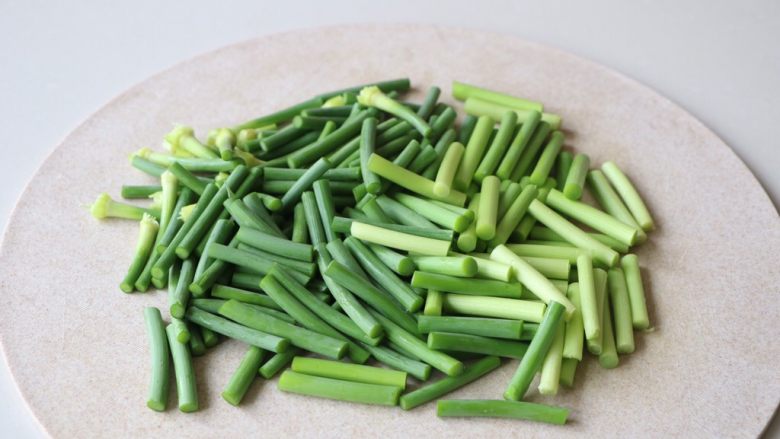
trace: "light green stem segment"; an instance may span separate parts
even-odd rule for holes
[[[496,171],[496,175],[503,180],[509,179],[518,165],[521,156],[528,146],[541,119],[541,113],[538,111],[530,111],[522,124],[520,129],[515,137]]]
[[[423,312],[423,315],[428,316],[440,316],[442,313],[442,307],[444,295],[442,292],[435,290],[431,290],[429,289],[427,293],[425,305]]]
[[[478,237],[483,240],[490,240],[494,238],[496,234],[499,194],[500,181],[496,176],[491,175],[484,177],[482,183],[477,218],[476,232]]]
[[[402,389],[398,387],[363,383],[307,375],[288,370],[281,375],[278,384],[278,388],[283,391],[305,395],[344,401],[369,404],[392,406],[396,405]]]
[[[466,385],[480,378],[498,367],[501,363],[500,358],[493,356],[488,356],[479,360],[467,367],[461,375],[453,377],[445,377],[435,382],[419,388],[409,393],[403,395],[400,400],[400,405],[402,409],[409,410],[438,398]]]
[[[587,176],[590,164],[590,159],[588,155],[579,153],[573,158],[564,182],[562,191],[566,197],[572,200],[579,200],[582,196],[585,180]],[[557,178],[561,179],[564,178],[560,176]]]
[[[563,358],[568,359],[574,359],[578,361],[582,360],[584,332],[579,285],[578,283],[573,283],[568,286],[567,296],[574,305],[576,310],[572,316],[566,324],[564,340],[563,354]]]
[[[545,184],[555,162],[555,160],[563,145],[564,139],[564,134],[560,131],[554,131],[551,135],[549,140],[536,164],[536,165],[530,176],[530,182],[540,187]]]
[[[455,189],[462,191],[466,190],[470,185],[476,170],[483,157],[496,120],[486,116],[482,116],[478,120],[476,125],[466,146],[462,159],[455,176],[454,185]]]
[[[436,256],[446,256],[450,248],[450,242],[412,235],[358,222],[352,222],[350,229],[351,235],[359,239],[392,248],[413,252],[418,254]]]
[[[469,215],[463,213],[459,213],[427,200],[402,193],[399,193],[394,196],[398,202],[410,209],[417,212],[430,221],[438,225],[456,232],[462,232],[466,230],[470,224],[473,218]]]
[[[547,197],[546,202],[549,206],[565,215],[607,235],[629,246],[637,243],[638,234],[635,228],[602,211],[582,202],[569,199],[562,193],[555,189],[551,189]]]
[[[363,181],[369,194],[375,194],[379,193],[381,186],[381,182],[378,176],[369,170],[367,166],[367,162],[370,155],[374,153],[376,146],[376,132],[377,122],[376,118],[371,117],[364,120],[361,132],[360,149],[361,169]]]
[[[545,306],[542,302],[495,297],[463,295],[461,294],[446,294],[443,303],[443,308],[450,312],[465,315],[521,320],[525,322],[530,322],[537,323],[541,322],[545,311]]]
[[[406,384],[407,373],[398,371],[363,365],[350,364],[336,361],[332,361],[313,358],[299,357],[294,357],[291,367],[292,371],[310,375],[362,383],[384,385],[397,387],[405,390]]]
[[[581,308],[585,337],[589,340],[597,340],[601,335],[601,319],[595,289],[595,285],[593,273],[592,258],[587,254],[582,254],[577,259],[578,288],[580,296]]]
[[[424,137],[428,137],[431,132],[431,127],[412,110],[384,94],[378,87],[373,86],[363,88],[358,96],[358,102],[362,105],[370,107],[374,107],[391,114],[405,121],[414,127]]]
[[[649,319],[646,304],[645,294],[643,285],[637,256],[633,254],[629,254],[622,257],[621,264],[624,273],[629,295],[633,327],[638,330],[644,330],[650,327]]]
[[[152,307],[148,307],[144,309],[144,316],[150,345],[151,359],[151,376],[147,402],[147,406],[151,409],[157,411],[163,411],[166,409],[169,387],[170,363],[170,352],[166,332],[159,309]]]
[[[512,111],[508,111],[502,116],[500,126],[491,143],[484,157],[475,172],[474,178],[477,182],[481,183],[486,176],[494,174],[509,145],[517,125],[517,114]]]
[[[647,238],[646,234],[636,221],[633,216],[610,184],[603,172],[599,170],[593,170],[588,173],[587,181],[592,193],[598,204],[602,206],[606,212],[624,223],[636,228],[638,232],[637,242],[642,244]]]
[[[178,180],[174,174],[167,170],[160,176],[162,191],[162,198],[160,212],[160,218],[156,241],[159,241],[173,218],[172,217],[177,200],[178,186]]]
[[[540,381],[538,387],[540,394],[547,395],[556,395],[558,391],[560,378],[562,355],[564,345],[565,325],[564,321],[559,321],[553,340],[542,364],[540,375]]]
[[[248,390],[257,375],[263,359],[265,351],[254,346],[250,346],[230,380],[222,393],[222,397],[229,403],[234,406],[238,406]]]
[[[612,323],[612,319],[609,301],[609,296],[605,294],[605,300],[602,324],[603,328],[602,349],[599,355],[599,362],[601,366],[607,369],[611,369],[617,367],[619,363],[619,358],[616,350],[616,346]]]
[[[512,202],[496,227],[496,231],[495,235],[490,242],[490,245],[494,247],[506,243],[512,233],[517,227],[528,210],[530,206],[539,193],[535,185],[527,185]]]
[[[637,190],[628,178],[614,162],[609,161],[602,164],[602,170],[612,185],[623,200],[636,221],[645,232],[650,231],[654,229],[654,222],[644,202],[641,198]]]
[[[512,267],[506,264],[495,261],[482,257],[477,257],[473,255],[467,255],[474,260],[477,266],[477,271],[476,276],[480,278],[498,280],[504,282],[508,282],[512,279],[513,271]],[[468,256],[460,253],[451,252],[452,255],[463,256]]]
[[[525,123],[529,118],[532,113],[537,112],[537,110],[532,110],[514,109],[475,97],[469,97],[464,104],[464,111],[468,114],[481,117],[484,116],[490,117],[498,121],[507,110],[513,110],[517,115],[518,123]],[[545,112],[541,116],[541,120],[549,124],[552,129],[559,129],[561,125],[561,118],[559,115]]]
[[[491,252],[491,259],[510,265],[514,268],[516,279],[519,281],[535,295],[543,301],[548,304],[556,302],[562,305],[566,308],[566,319],[570,318],[576,309],[569,299],[550,282],[547,278],[534,268],[527,262],[515,254],[504,245],[500,245]]]
[[[510,382],[507,389],[504,394],[504,399],[517,401],[523,398],[527,391],[537,371],[540,367],[555,337],[564,313],[565,309],[561,304],[554,302],[548,307],[543,320],[537,331]]]
[[[478,219],[476,215],[478,209],[480,194],[476,193],[472,198],[468,206],[469,210],[475,213],[475,218],[467,230],[459,234],[456,243],[459,250],[468,253],[474,251],[477,244],[476,226]]]
[[[571,388],[573,387],[577,367],[581,361],[574,359],[564,357],[562,361],[560,376],[560,383],[565,386]]]
[[[434,186],[434,194],[440,197],[444,197],[448,196],[452,189],[453,182],[459,165],[465,151],[464,145],[458,142],[453,142],[448,148],[440,165],[436,174]]]
[[[541,112],[543,109],[543,104],[539,102],[521,98],[458,81],[453,81],[452,86],[452,94],[454,98],[460,101],[464,101],[469,98],[474,97],[482,99],[512,108],[527,110],[535,110]]]
[[[547,258],[523,257],[524,260],[535,269],[547,278],[557,280],[569,280],[571,265],[568,260],[560,258]]]
[[[531,214],[535,218],[540,222],[560,235],[568,242],[573,243],[576,247],[592,253],[595,259],[609,267],[614,266],[618,261],[619,257],[618,253],[590,236],[579,228],[558,214],[538,200],[532,200],[528,209]]]
[[[556,188],[561,191],[564,191],[565,184],[573,161],[573,156],[571,152],[563,150],[559,154],[556,163]],[[575,198],[579,200],[579,197]]]
[[[150,216],[145,213],[140,222],[140,226],[139,235],[133,259],[126,275],[120,284],[120,289],[126,293],[132,292],[136,281],[141,274],[147,262],[152,251],[158,231],[158,223]]]
[[[380,176],[408,190],[428,198],[434,199],[458,206],[464,206],[466,199],[466,194],[457,190],[453,190],[446,196],[439,196],[435,194],[434,189],[435,184],[433,181],[423,177],[393,163],[376,154],[372,154],[369,158],[368,162],[368,166],[371,171]]]
[[[617,352],[623,354],[630,354],[635,350],[630,303],[625,277],[622,269],[618,268],[608,270],[608,289],[614,323],[613,331],[615,334]]]
[[[588,351],[595,355],[600,355],[603,349],[604,338],[605,334],[604,319],[604,311],[607,293],[607,272],[601,269],[597,268],[593,270],[593,275],[597,310],[601,324],[601,331],[599,336],[590,339],[586,339]]]
[[[443,257],[437,256],[413,256],[412,259],[418,270],[451,276],[462,277],[473,277],[477,274],[478,268],[477,263],[473,258],[466,256],[447,256]]]
[[[440,400],[437,404],[437,417],[483,417],[517,419],[527,420],[559,425],[565,425],[569,413],[568,409],[540,404],[516,401],[482,400]]]

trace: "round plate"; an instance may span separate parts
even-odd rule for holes
[[[383,437],[490,437],[559,435],[598,437],[681,436],[699,437],[758,436],[775,409],[780,393],[780,304],[778,300],[780,221],[769,199],[747,168],[721,140],[688,113],[649,89],[606,68],[555,49],[496,34],[426,26],[376,26],[343,26],[273,35],[222,49],[181,64],[130,89],[83,123],[47,159],[25,191],[8,225],[0,258],[0,330],[6,358],[25,399],[48,433],[62,437],[152,437],[262,435],[266,436]],[[638,248],[655,332],[637,335],[637,353],[622,358],[619,368],[606,371],[590,358],[578,368],[575,389],[563,389],[556,397],[540,397],[533,386],[529,400],[572,408],[571,422],[563,427],[507,420],[436,418],[434,403],[403,413],[401,409],[358,405],[281,393],[273,381],[257,380],[239,409],[222,402],[220,394],[246,347],[227,341],[195,361],[202,410],[196,414],[179,413],[172,394],[167,414],[145,408],[149,361],[142,307],[168,305],[165,292],[125,295],[118,288],[134,247],[138,225],[128,221],[97,222],[85,208],[103,190],[117,196],[121,185],[152,181],[129,166],[127,155],[141,146],[157,145],[175,121],[194,125],[202,136],[212,127],[229,126],[331,89],[398,76],[411,77],[418,98],[429,85],[440,85],[444,99],[451,102],[450,85],[454,78],[542,101],[549,111],[562,115],[569,147],[588,153],[596,165],[607,159],[616,160],[637,185],[659,225],[646,244]],[[453,394],[451,398],[499,398],[517,363],[507,361],[498,371]]]

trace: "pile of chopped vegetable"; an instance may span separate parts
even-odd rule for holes
[[[410,86],[409,79],[397,79],[328,93],[231,128],[214,129],[201,142],[190,127],[177,126],[164,138],[165,154],[145,148],[132,155],[132,166],[160,180],[158,185],[123,186],[123,198],[153,198],[151,207],[132,206],[101,194],[92,207],[93,216],[140,220],[140,232],[134,258],[120,288],[127,293],[147,291],[151,286],[168,289],[167,327],[158,308],[144,309],[152,359],[148,406],[154,410],[166,410],[172,359],[180,411],[197,411],[199,406],[192,359],[215,347],[223,336],[245,342],[248,350],[221,394],[228,403],[238,405],[257,375],[269,380],[283,370],[277,386],[282,391],[365,404],[400,405],[405,411],[437,399],[490,373],[506,358],[520,360],[501,400],[439,400],[437,415],[506,417],[564,424],[570,410],[522,401],[539,373],[538,393],[555,396],[561,384],[570,388],[585,351],[595,355],[603,368],[617,367],[620,356],[634,352],[634,331],[650,328],[638,259],[629,249],[645,241],[654,222],[632,183],[613,161],[592,170],[588,154],[565,151],[560,116],[543,112],[542,104],[454,81],[453,96],[465,102],[466,116],[456,128],[456,108],[439,101],[440,88],[431,87],[420,105],[398,99]],[[586,187],[599,206],[580,201]]]

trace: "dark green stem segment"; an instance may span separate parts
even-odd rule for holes
[[[507,389],[504,394],[504,399],[517,401],[523,398],[529,387],[536,373],[539,369],[548,351],[564,313],[565,307],[557,302],[552,301],[548,306],[543,319],[537,331],[511,380]]]
[[[313,247],[308,244],[301,244],[274,236],[255,229],[241,227],[236,236],[239,242],[244,243],[261,250],[281,256],[311,263],[314,259]]]
[[[400,405],[402,409],[409,410],[438,398],[444,395],[462,387],[480,378],[495,369],[500,365],[501,361],[498,357],[492,356],[488,356],[483,358],[468,366],[461,375],[453,377],[446,377],[440,380],[403,395],[400,399]]]
[[[318,397],[358,403],[392,406],[396,405],[401,391],[400,387],[355,382],[314,376],[299,373],[288,370],[283,373],[279,380],[278,387],[282,391]]]
[[[421,333],[444,332],[475,335],[487,337],[501,338],[513,340],[520,340],[523,332],[524,322],[517,320],[472,317],[440,316],[421,315],[417,317],[418,321],[418,327]]]
[[[152,307],[148,307],[144,309],[144,314],[149,342],[151,357],[151,376],[147,402],[147,406],[151,409],[157,411],[165,411],[167,403],[169,387],[170,363],[170,352],[166,332],[159,309]]]
[[[238,323],[254,329],[288,339],[295,346],[330,358],[339,359],[347,352],[347,344],[343,341],[303,328],[294,325],[262,312],[250,306],[234,300],[229,300],[219,308],[219,313],[224,316]]]
[[[248,390],[257,375],[264,356],[264,350],[251,345],[222,393],[222,398],[232,405],[238,406]]]
[[[290,344],[288,340],[243,326],[195,307],[189,307],[186,313],[186,317],[189,321],[223,335],[227,337],[239,340],[251,345],[275,352],[283,352],[289,349]]]
[[[187,344],[178,341],[176,337],[176,329],[173,324],[169,324],[166,328],[168,342],[172,356],[175,374],[179,409],[183,412],[192,412],[197,411],[199,407],[196,384],[192,362],[191,354]]]
[[[266,379],[271,379],[282,369],[290,363],[294,357],[300,354],[299,350],[295,348],[291,348],[286,353],[277,353],[258,369],[261,376]]]
[[[405,356],[383,346],[373,346],[363,343],[360,344],[369,351],[376,360],[394,369],[406,372],[419,380],[424,381],[429,378],[432,368],[427,364]]]
[[[439,400],[437,404],[437,417],[484,417],[518,419],[535,421],[558,425],[565,424],[569,413],[568,409],[546,405],[524,402],[492,400]]]
[[[511,358],[521,359],[527,350],[527,344],[515,341],[496,339],[477,335],[461,334],[442,332],[431,332],[428,336],[428,345],[431,349],[444,351],[465,352]]]
[[[509,283],[495,280],[458,277],[420,271],[415,271],[412,277],[411,284],[413,287],[430,289],[447,292],[472,295],[511,298],[520,299],[523,295],[523,286],[519,283]]]

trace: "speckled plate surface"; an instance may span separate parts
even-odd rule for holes
[[[756,437],[771,417],[780,396],[780,266],[776,259],[780,244],[780,220],[769,199],[747,168],[721,140],[685,111],[649,89],[606,68],[555,49],[496,34],[427,26],[385,25],[328,28],[273,35],[221,49],[183,63],[130,89],[82,123],[47,159],[25,191],[9,223],[0,252],[0,333],[6,358],[23,395],[44,428],[55,437],[237,437],[257,434],[266,437],[517,437],[566,436],[591,437]],[[238,342],[227,342],[195,361],[202,408],[199,414],[156,413],[145,408],[149,361],[141,309],[147,305],[166,306],[165,293],[124,295],[117,286],[126,269],[137,232],[135,223],[119,221],[96,222],[84,208],[102,190],[117,195],[121,184],[152,182],[127,164],[128,153],[144,145],[156,146],[175,121],[191,124],[203,135],[208,128],[233,124],[330,89],[397,76],[410,76],[419,96],[429,84],[440,85],[448,102],[453,78],[544,101],[549,111],[563,115],[568,145],[591,155],[594,163],[614,158],[637,184],[655,217],[659,228],[639,250],[655,332],[639,336],[637,353],[622,359],[618,369],[605,371],[590,358],[578,369],[576,387],[549,398],[532,391],[529,400],[571,407],[571,423],[565,427],[501,420],[438,420],[433,403],[412,411],[356,405],[281,393],[273,381],[257,380],[240,409],[221,401],[220,393],[245,348]],[[451,395],[456,398],[499,398],[516,364],[513,360],[482,380]]]

